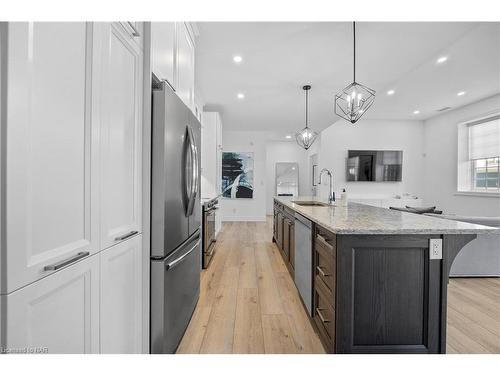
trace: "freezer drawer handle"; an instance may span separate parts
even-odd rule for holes
[[[115,240],[115,241],[119,241],[124,240],[138,233],[138,231],[132,231],[128,233],[121,236],[116,237]]]
[[[187,252],[183,255],[170,263],[166,265],[166,270],[172,269],[173,268],[179,264],[191,253],[197,248],[200,243],[200,240],[198,240],[194,246]]]
[[[77,261],[90,255],[90,252],[86,251],[82,252],[80,252],[73,256],[69,258],[53,264],[52,265],[48,265],[44,267],[44,271],[54,271],[69,265]]]

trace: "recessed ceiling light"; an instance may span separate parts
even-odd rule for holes
[[[415,115],[417,115],[421,112],[418,110],[417,110],[413,111],[414,116]]]
[[[238,99],[244,99],[245,97],[246,96],[242,93],[238,93],[237,96]]]
[[[457,93],[457,96],[462,96],[466,94],[466,92],[465,91],[461,91]]]
[[[290,135],[286,135],[286,139],[290,139],[293,137]]]
[[[439,64],[446,62],[448,58],[447,56],[441,56],[443,57],[439,57],[436,62]]]
[[[391,90],[393,89],[387,91],[387,95],[393,95],[395,92],[395,90]]]
[[[236,63],[241,63],[243,59],[242,60],[242,56],[238,55],[236,55],[233,57],[233,61]]]

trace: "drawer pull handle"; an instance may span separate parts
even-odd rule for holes
[[[322,311],[318,308],[316,308],[316,312],[317,314],[320,318],[323,323],[330,323],[330,320],[325,319],[321,312]]]
[[[128,233],[121,236],[116,237],[115,240],[115,241],[119,241],[124,240],[138,233],[138,231],[132,231]]]
[[[132,36],[135,37],[140,37],[140,34],[135,26],[132,22],[128,21],[127,22],[127,23],[132,30]]]
[[[86,257],[91,254],[87,251],[83,251],[85,252],[80,252],[73,256],[67,259],[61,261],[44,267],[44,271],[54,271],[69,265],[77,261]]]
[[[333,250],[333,246],[329,243],[328,244],[328,240],[324,238],[324,237],[319,234],[317,234],[317,239],[327,247],[332,250]]]
[[[325,273],[323,269],[319,266],[316,267],[316,268],[320,274],[324,277],[327,277],[332,275],[330,274]]]

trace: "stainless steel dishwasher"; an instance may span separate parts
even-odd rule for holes
[[[313,223],[301,215],[296,213],[295,216],[295,249],[294,280],[303,302],[307,309],[309,315],[311,316],[312,306],[312,224]]]

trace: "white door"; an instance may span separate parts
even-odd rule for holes
[[[1,249],[2,260],[7,277],[2,279],[1,293],[10,292],[50,274],[53,270],[44,271],[45,267],[66,259],[72,258],[80,252],[95,253],[98,249],[98,211],[95,205],[96,182],[96,170],[90,154],[94,144],[91,131],[90,106],[91,39],[92,25],[79,22],[68,23],[54,22],[29,23],[24,22],[8,23],[7,90],[6,173],[6,246]]]
[[[176,33],[176,22],[151,22],[151,38],[152,72],[161,80],[166,80],[175,90],[176,86],[176,82],[174,81],[175,73],[175,55]]]
[[[102,353],[142,353],[142,247],[142,236],[138,235],[101,252],[101,294],[100,341]]]
[[[97,23],[94,34],[96,49],[94,55],[96,59],[94,77],[94,121],[99,124],[100,134],[100,162],[101,242],[101,250],[111,246],[133,234],[141,231],[141,183],[142,107],[142,65],[143,55],[137,45],[128,41],[121,25],[114,23]]]
[[[99,353],[99,255],[96,254],[71,266],[7,295],[2,296],[2,331],[5,336],[5,341],[3,346],[12,349],[20,348],[22,349],[47,351],[49,353]]]
[[[194,92],[194,45],[186,26],[184,23],[177,23],[177,82],[176,93],[187,106],[192,109],[193,108]]]

